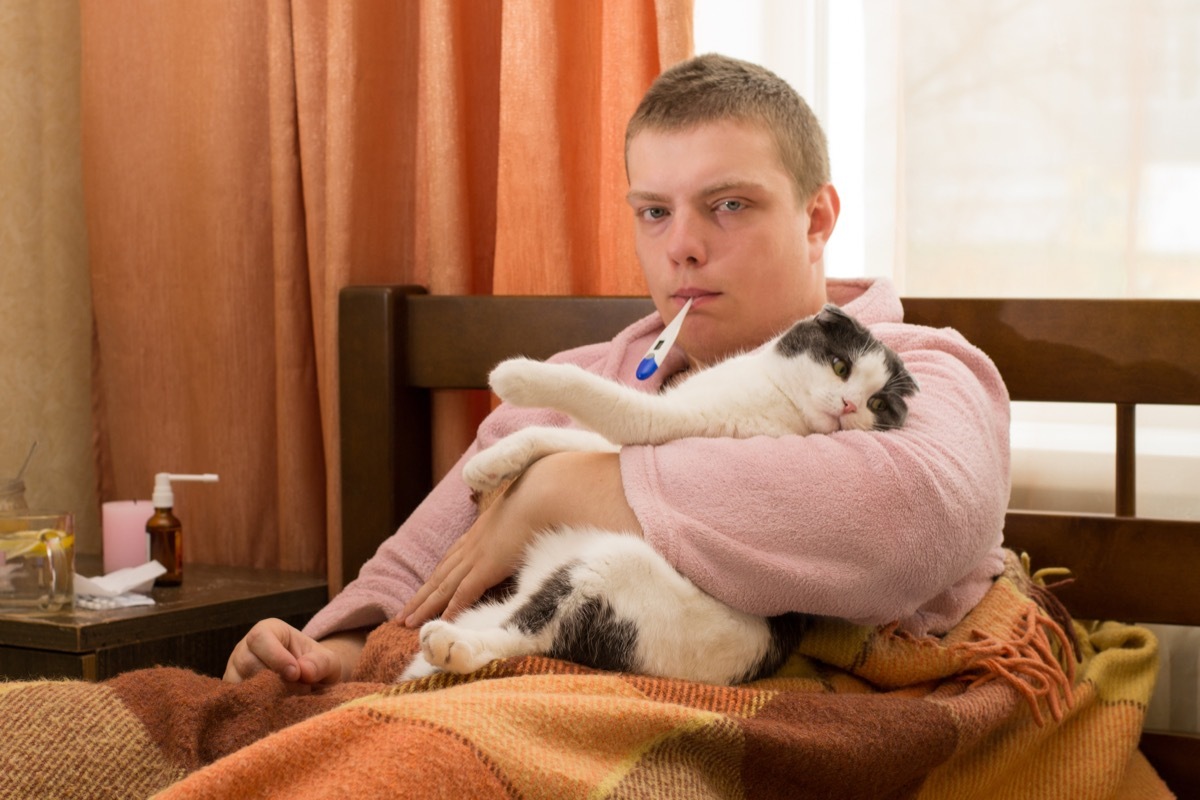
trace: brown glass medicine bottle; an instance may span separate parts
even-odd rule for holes
[[[171,508],[161,508],[156,505],[153,516],[147,521],[146,529],[149,540],[150,557],[160,563],[167,571],[155,579],[155,586],[179,586],[182,582],[183,563],[182,526],[180,521],[173,513]]]

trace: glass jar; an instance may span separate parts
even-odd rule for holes
[[[39,611],[70,610],[74,604],[73,578],[74,568],[74,517],[69,512],[0,512],[0,614],[30,610]]]
[[[18,478],[0,478],[0,513],[24,511],[28,509],[25,498],[25,486],[22,480]]]

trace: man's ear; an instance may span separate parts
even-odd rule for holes
[[[809,220],[808,238],[811,258],[815,262],[821,259],[824,247],[835,227],[840,211],[840,199],[833,184],[825,184],[816,191],[809,201],[806,209]]]

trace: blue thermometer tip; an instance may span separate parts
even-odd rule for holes
[[[638,380],[646,380],[656,372],[658,368],[658,364],[653,358],[648,356],[642,360],[638,366],[635,374]]]

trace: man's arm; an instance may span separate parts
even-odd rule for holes
[[[641,527],[623,492],[618,455],[614,453],[566,452],[549,455],[530,465],[499,499],[485,510],[467,532],[450,549],[429,578],[399,614],[411,628],[440,615],[451,619],[479,599],[485,591],[514,574],[528,542],[542,531],[565,525],[589,525],[641,535]]]

